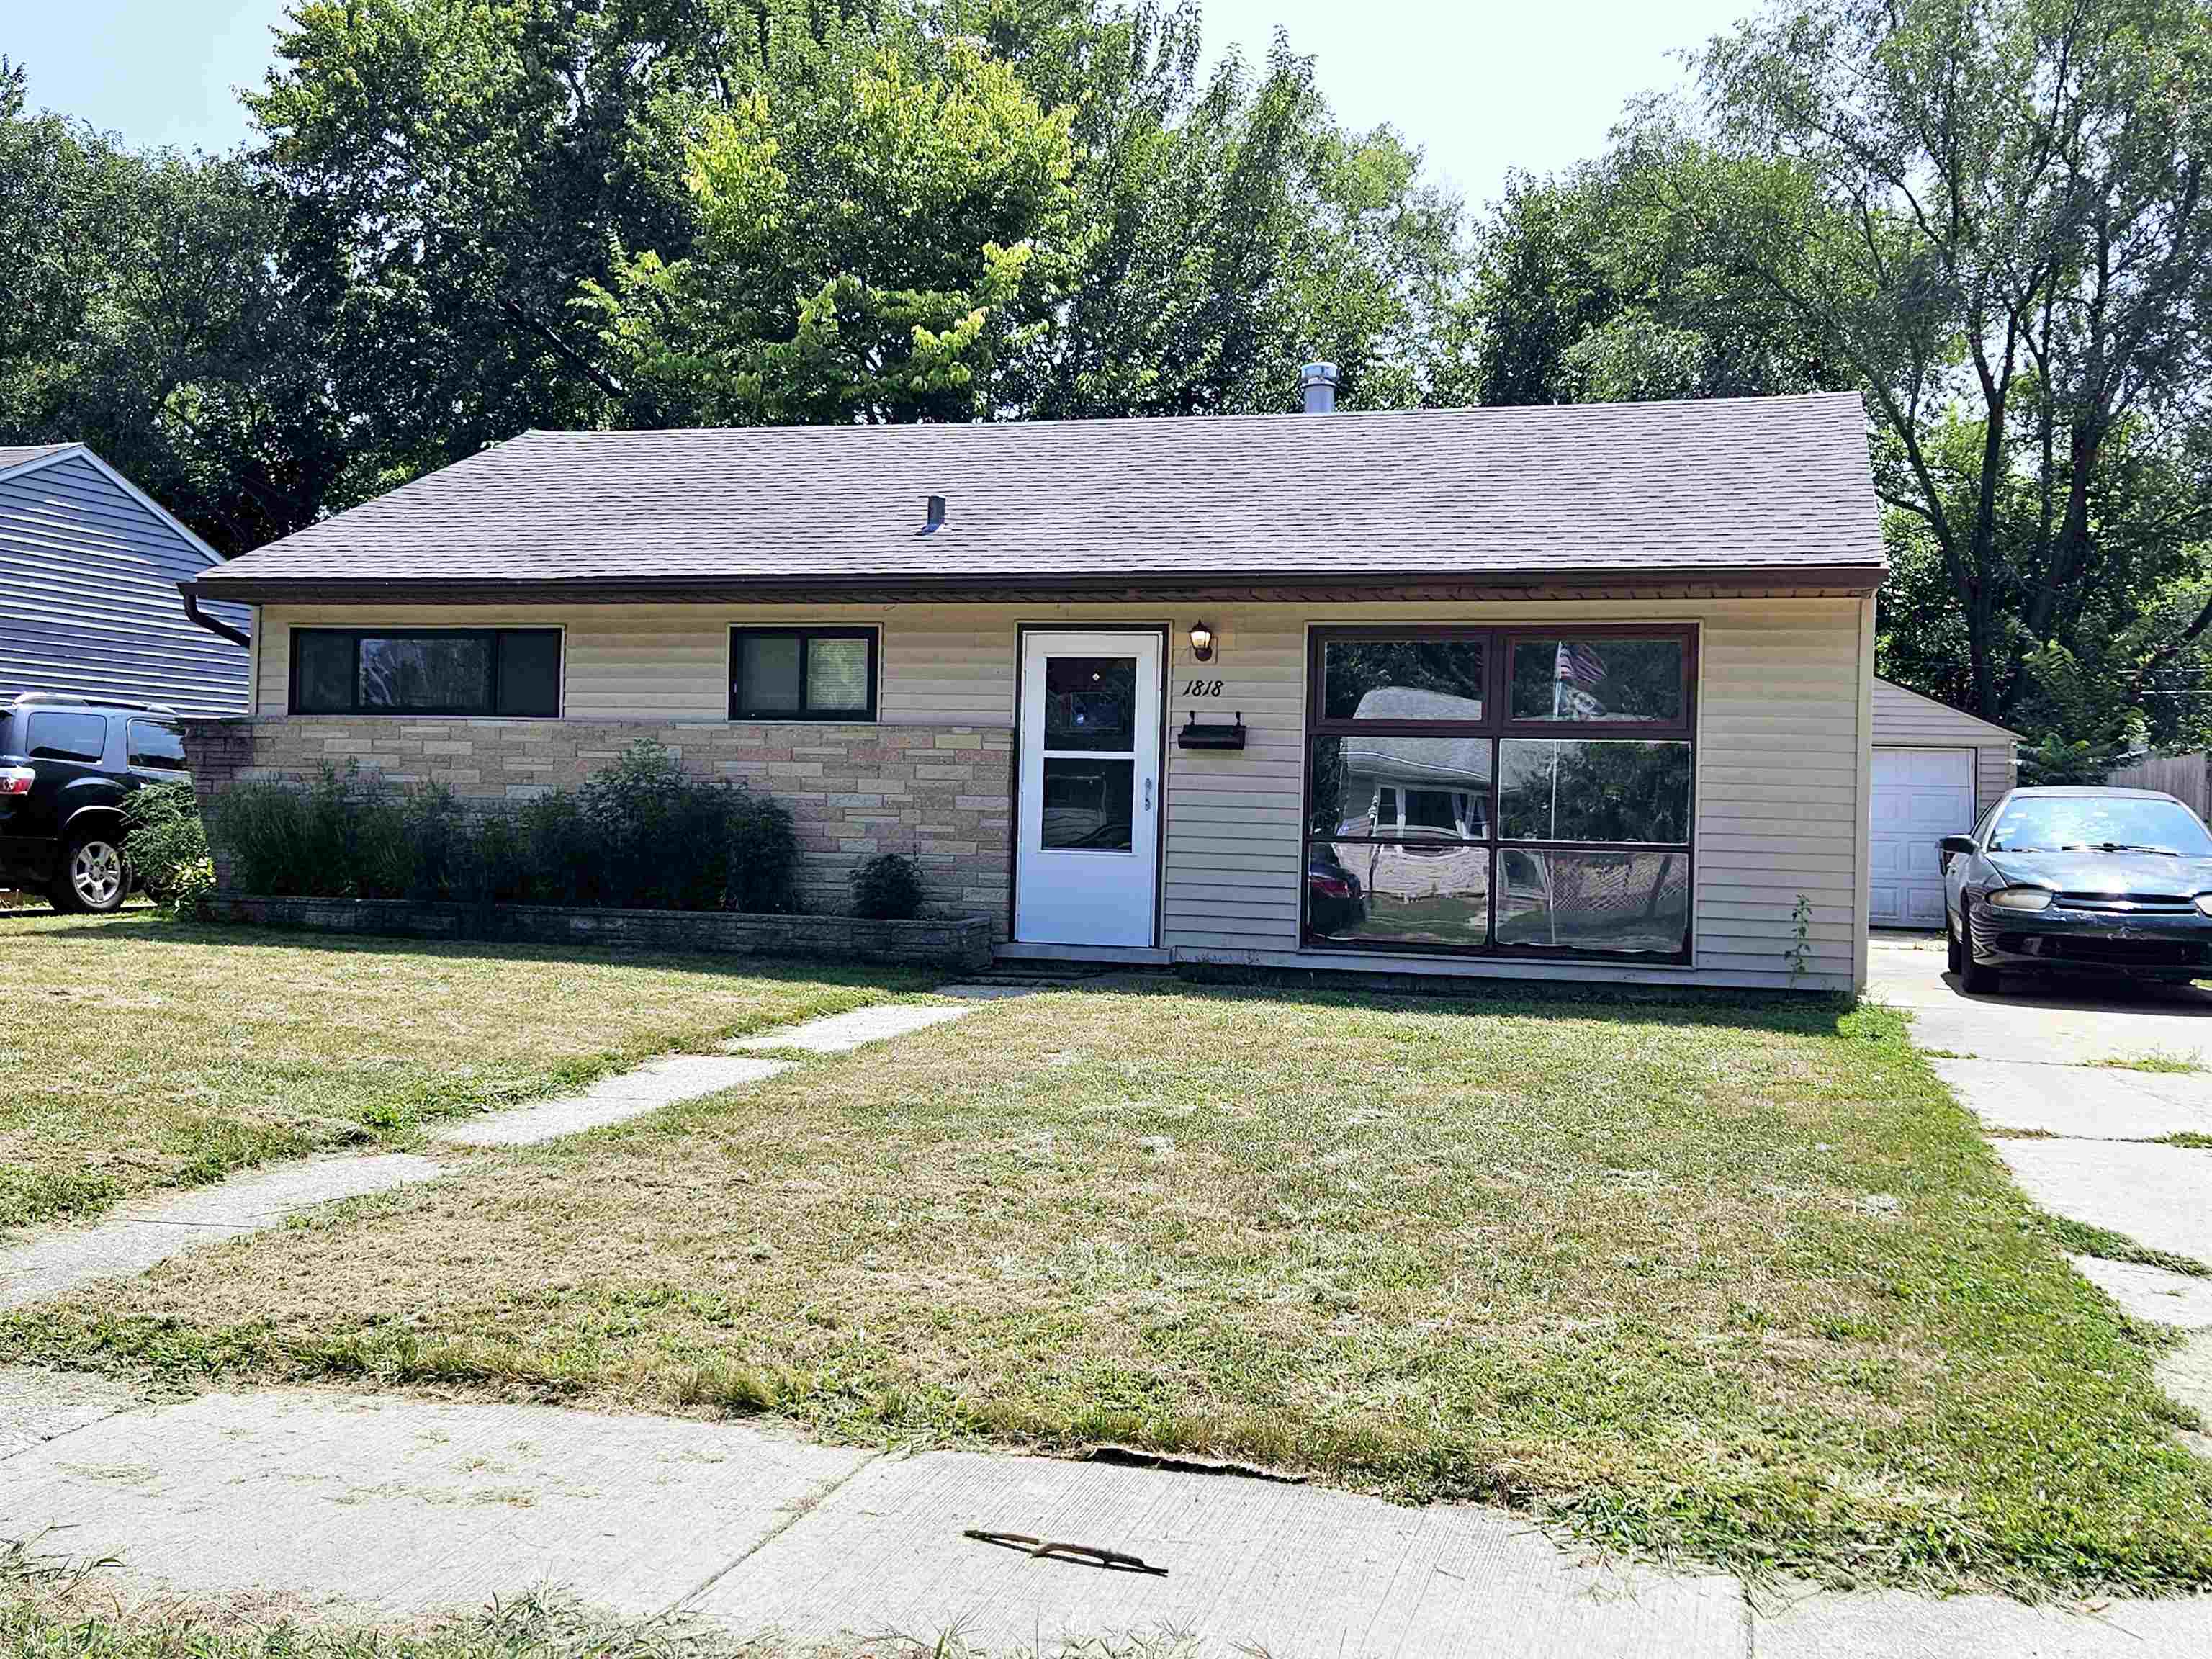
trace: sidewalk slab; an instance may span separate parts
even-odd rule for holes
[[[1759,1659],[2200,1659],[2212,1650],[2212,1597],[2100,1601],[2087,1609],[2047,1604],[2033,1607],[1996,1596],[1919,1597],[1897,1591],[1812,1594],[1774,1615],[1754,1614],[1754,1652]]]
[[[19,1307],[52,1297],[94,1279],[136,1274],[196,1246],[264,1228],[301,1209],[337,1199],[373,1193],[435,1178],[444,1171],[435,1161],[407,1153],[321,1156],[276,1164],[206,1187],[173,1191],[126,1202],[91,1224],[46,1230],[0,1254],[0,1308]]]
[[[137,1406],[141,1402],[136,1392],[125,1385],[96,1374],[58,1371],[33,1366],[0,1366],[0,1461]]]
[[[2197,1411],[2208,1425],[2212,1425],[2212,1333],[2199,1333],[2159,1358],[2154,1371],[2161,1389],[2173,1400]],[[2212,1653],[2212,1643],[2208,1643],[2206,1652]]]
[[[1745,1656],[1747,1611],[1732,1577],[1671,1577],[1638,1569],[1587,1566],[1516,1516],[1464,1505],[1405,1510],[1370,1497],[1243,1477],[939,1451],[875,1463],[686,1607],[747,1638],[773,1631],[802,1642],[897,1631],[930,1641],[957,1626],[966,1641],[989,1652],[1075,1638],[1142,1638],[1182,1631],[1206,1652],[1431,1659],[1461,1654],[1490,1659],[1627,1659],[1627,1656]],[[973,1527],[1112,1547],[1170,1570],[1164,1579],[1025,1554],[963,1537]]]
[[[1991,1143],[2030,1198],[2039,1206],[2057,1215],[2119,1232],[2144,1245],[2212,1262],[2212,1150],[2116,1141],[1999,1139]]]
[[[2150,1322],[2189,1329],[2212,1328],[2212,1279],[2172,1273],[2153,1266],[2077,1255],[2068,1257],[2076,1270],[2106,1292],[2126,1314]]]
[[[2088,1139],[2150,1140],[2182,1133],[2212,1133],[2212,1075],[2144,1073],[2114,1067],[2066,1066],[2010,1060],[1937,1059],[1931,1064],[1985,1127]]]
[[[481,1606],[538,1586],[571,1586],[589,1602],[629,1616],[657,1613],[692,1594],[859,1468],[870,1456],[732,1425],[522,1406],[280,1389],[204,1397],[110,1418],[0,1462],[0,1537],[25,1537],[60,1524],[67,1548],[119,1555],[125,1572],[141,1585],[202,1597],[269,1591],[371,1620]]]
[[[633,1070],[601,1079],[580,1093],[459,1120],[434,1130],[434,1139],[452,1144],[484,1147],[532,1145],[633,1119],[672,1105],[764,1079],[788,1068],[787,1062],[720,1055],[672,1055],[652,1060]]]
[[[722,1046],[729,1052],[794,1050],[819,1054],[835,1054],[963,1018],[975,1011],[969,1006],[892,1005],[864,1007],[731,1041]]]

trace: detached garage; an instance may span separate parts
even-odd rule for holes
[[[1876,927],[1941,928],[1944,914],[1943,872],[1938,842],[1944,835],[1966,832],[2014,784],[2018,734],[1899,685],[1878,678],[1873,684],[1869,857],[1870,922]]]

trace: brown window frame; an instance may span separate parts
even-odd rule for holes
[[[1305,720],[1301,748],[1300,948],[1364,955],[1431,956],[1506,960],[1600,962],[1629,965],[1687,965],[1695,958],[1698,631],[1695,624],[1575,623],[1552,624],[1403,624],[1314,625],[1308,629]],[[1315,841],[1313,744],[1316,738],[1364,735],[1490,738],[1492,745],[1486,837],[1458,844],[1485,848],[1489,862],[1486,943],[1480,946],[1415,941],[1352,941],[1316,938],[1309,928],[1310,848]],[[1691,750],[1691,795],[1685,842],[1680,843],[1507,839],[1501,835],[1502,743],[1508,739],[1619,739],[1686,743]],[[1564,946],[1501,945],[1497,941],[1500,860],[1508,849],[1534,854],[1662,854],[1684,856],[1690,908],[1679,951],[1618,951]],[[1516,643],[1609,638],[1679,641],[1682,647],[1681,715],[1674,721],[1572,721],[1510,717],[1511,659]],[[1330,719],[1324,714],[1326,647],[1331,641],[1478,641],[1483,643],[1484,717],[1479,720]],[[1407,845],[1404,836],[1334,836],[1329,841],[1353,845]]]

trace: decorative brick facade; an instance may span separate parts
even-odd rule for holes
[[[240,780],[313,781],[325,763],[343,770],[349,760],[393,785],[442,782],[465,800],[505,803],[580,784],[640,739],[658,741],[696,775],[741,782],[791,810],[801,847],[799,894],[808,910],[832,914],[848,908],[849,872],[878,852],[905,853],[922,867],[932,915],[989,916],[998,939],[1009,937],[1012,733],[1009,727],[805,723],[665,724],[635,721],[289,716],[185,720],[186,750],[204,802]]]

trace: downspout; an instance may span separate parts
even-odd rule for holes
[[[199,610],[193,584],[187,582],[178,585],[184,601],[185,614],[191,622],[242,647],[251,647],[251,639],[248,635],[215,617],[204,614]]]

